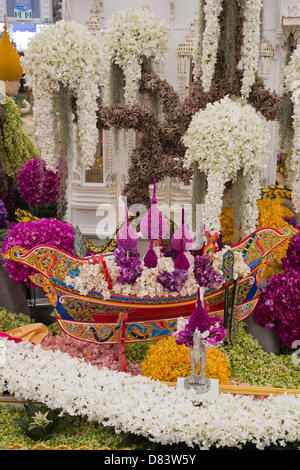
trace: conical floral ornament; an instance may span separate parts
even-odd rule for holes
[[[0,81],[19,81],[23,74],[23,70],[20,62],[20,58],[11,41],[7,32],[7,26],[5,22],[3,34],[0,43]]]
[[[174,249],[178,251],[187,251],[192,249],[193,241],[192,235],[191,234],[187,227],[184,223],[184,209],[182,209],[182,223],[179,227],[174,233],[171,242]]]
[[[189,320],[189,327],[191,332],[194,332],[197,327],[201,334],[210,329],[211,321],[209,316],[203,306],[200,295],[200,288],[198,288],[197,295],[197,303],[195,308]]]
[[[190,233],[186,227],[184,223],[184,209],[182,209],[182,224],[176,231],[173,236],[171,241],[173,248],[180,252],[175,259],[174,265],[176,269],[189,270],[190,264],[184,252],[186,250],[192,248],[193,239]]]
[[[142,219],[140,227],[141,232],[145,237],[151,239],[149,240],[154,240],[161,239],[167,234],[168,230],[168,225],[166,219],[158,208],[157,204],[156,193],[156,178],[154,181],[153,196],[151,200],[151,206],[146,215]]]
[[[138,240],[139,238],[137,233],[133,226],[130,224],[128,214],[128,209],[126,206],[126,218],[125,222],[122,226],[117,236],[117,240],[118,246],[119,248],[123,248],[125,250],[130,250],[136,248],[138,244]]]
[[[153,240],[150,241],[150,246],[144,258],[144,265],[148,268],[154,268],[157,266],[158,258],[153,247]]]

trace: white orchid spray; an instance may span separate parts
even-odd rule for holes
[[[245,396],[222,394],[217,398],[205,398],[202,407],[195,407],[194,403],[199,403],[199,397],[194,390],[178,390],[160,382],[141,376],[132,377],[128,374],[109,370],[105,368],[100,369],[77,358],[72,358],[66,353],[43,350],[41,346],[14,342],[1,339],[6,349],[6,363],[0,365],[0,391],[7,390],[18,398],[34,400],[43,403],[50,409],[59,409],[71,415],[86,416],[89,420],[101,423],[105,426],[113,426],[117,432],[121,431],[141,435],[161,444],[173,444],[182,443],[202,449],[208,449],[214,446],[221,447],[240,447],[248,443],[255,445],[259,450],[274,444],[284,446],[288,443],[300,441],[300,427],[294,424],[300,422],[300,396],[285,395],[258,400]]]
[[[56,144],[57,126],[56,106],[59,92],[66,87],[76,100],[78,113],[78,126],[80,156],[79,167],[89,168],[93,165],[98,141],[97,118],[98,100],[105,75],[107,66],[104,53],[98,39],[89,32],[86,27],[74,22],[60,21],[55,24],[43,29],[31,40],[23,58],[22,63],[26,77],[27,84],[32,88],[34,100],[34,116],[36,124],[36,135],[42,159],[46,162],[48,168],[55,170],[57,165],[58,153]]]
[[[260,35],[261,11],[263,4],[263,0],[240,0],[240,1],[244,15],[243,30],[243,40],[241,54],[241,59],[238,67],[243,71],[243,76],[241,92],[243,97],[248,98],[255,80],[255,75],[258,70],[259,61],[260,43],[261,39]]]
[[[147,59],[156,64],[165,59],[168,47],[168,35],[161,20],[157,18],[149,12],[144,10],[129,9],[120,11],[117,16],[113,16],[108,24],[106,31],[106,36],[107,54],[111,64],[117,64],[122,70],[125,77],[125,88],[124,93],[125,103],[131,105],[136,103],[141,79],[143,59]]]
[[[260,177],[268,162],[269,136],[265,118],[250,105],[245,105],[240,101],[233,101],[227,96],[218,102],[210,103],[202,110],[195,114],[185,135],[183,141],[187,149],[185,157],[185,166],[189,167],[196,161],[200,171],[207,175],[207,190],[204,211],[204,222],[206,229],[212,233],[220,232],[220,216],[222,208],[222,199],[226,182],[235,181],[239,170],[243,171],[244,190],[243,195],[242,232],[247,235],[256,229],[257,213],[256,202],[260,194]]]

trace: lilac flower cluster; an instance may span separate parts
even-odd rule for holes
[[[164,250],[164,257],[168,257],[173,259],[174,262],[176,258],[179,253],[179,251],[178,251],[170,244],[169,246],[168,244]]]
[[[73,226],[66,222],[62,222],[56,219],[40,219],[33,221],[19,223],[9,230],[7,238],[2,242],[2,253],[4,254],[12,248],[17,246],[28,250],[40,244],[47,244],[65,251],[70,254],[74,254],[74,240],[75,230]],[[15,261],[5,260],[5,266],[12,280],[18,284],[24,282],[29,286],[29,276],[36,272],[30,268]]]
[[[157,280],[163,287],[166,291],[174,292],[178,292],[182,289],[183,285],[188,278],[188,272],[181,269],[176,269],[172,272],[164,271],[160,274],[158,275]]]
[[[117,282],[123,285],[128,284],[134,284],[137,278],[141,276],[142,272],[142,268],[138,250],[135,248],[128,251],[128,257],[126,251],[121,248],[116,248],[114,252],[115,263],[120,267],[119,271],[119,275],[117,278]]]
[[[193,347],[193,338],[196,327],[200,330],[201,329],[204,331],[208,330],[209,332],[208,336],[204,340],[207,348],[217,347],[220,346],[226,336],[227,330],[223,327],[221,319],[217,315],[209,316],[210,321],[210,325],[207,327],[199,323],[194,325],[193,322],[189,321],[183,330],[175,334],[175,338],[176,344],[181,345],[185,344],[189,348]]]
[[[271,278],[266,288],[261,289],[261,295],[259,303],[254,312],[253,318],[260,326],[270,328],[275,327],[275,331],[282,344],[286,347],[291,348],[294,341],[300,340],[300,231],[291,239],[285,258],[282,262],[284,270],[283,272]]]
[[[55,172],[46,168],[45,162],[39,158],[34,158],[27,161],[20,169],[17,178],[19,191],[22,198],[29,204],[33,205],[54,204],[58,201],[61,177],[63,169],[61,164],[56,174]]]
[[[8,213],[5,206],[4,202],[0,199],[0,229],[6,228],[8,227],[7,216],[8,218]]]
[[[222,275],[213,269],[211,259],[209,255],[198,256],[197,254],[194,259],[194,276],[199,286],[204,287],[208,290],[211,289],[215,289],[219,288],[222,284],[224,280]]]

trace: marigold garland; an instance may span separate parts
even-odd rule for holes
[[[175,341],[174,337],[168,337],[151,346],[150,347],[142,364],[142,375],[158,380],[169,382],[175,382],[178,377],[186,377],[190,375],[191,369],[189,353],[189,348],[184,345],[178,346]],[[229,384],[229,379],[230,373],[228,367],[228,361],[222,353],[216,347],[207,351],[207,359],[205,371],[206,377],[210,378],[219,379],[220,384],[226,385]]]

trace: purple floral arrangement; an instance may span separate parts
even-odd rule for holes
[[[298,271],[300,274],[300,232],[299,230],[290,241],[289,244],[286,254],[286,256],[282,261],[282,265],[284,269],[292,269]],[[297,229],[300,230],[300,228],[298,225]]]
[[[300,231],[291,239],[285,258],[282,262],[284,272],[273,276],[270,280],[266,288],[261,289],[261,294],[259,302],[254,312],[253,317],[256,323],[263,327],[274,328],[277,335],[282,344],[287,348],[291,348],[294,341],[300,340]]]
[[[46,168],[45,162],[39,158],[34,158],[27,161],[20,169],[17,178],[19,191],[21,196],[28,204],[33,205],[55,204],[58,200],[59,196],[61,180],[63,173],[63,167],[61,163],[56,173]]]
[[[183,285],[188,278],[188,271],[185,271],[181,269],[176,269],[172,272],[164,271],[160,274],[158,275],[157,280],[163,286],[165,290],[172,292],[180,292],[180,289],[181,291]]]
[[[227,332],[225,328],[223,327],[221,318],[216,315],[212,316],[209,316],[204,307],[200,299],[199,288],[198,291],[198,297],[197,304],[189,320],[182,318],[178,319],[177,326],[177,330],[175,333],[175,340],[178,345],[182,345],[184,344],[188,347],[193,347],[193,337],[197,327],[203,339],[205,346],[207,349],[219,346],[223,341]]]
[[[6,253],[10,249],[17,246],[28,250],[40,244],[47,244],[65,251],[70,254],[74,255],[74,240],[75,230],[73,226],[66,222],[62,222],[56,219],[41,219],[33,221],[19,223],[8,231],[7,238],[3,240],[2,247],[2,254]],[[33,275],[35,271],[26,266],[11,260],[5,260],[5,266],[12,280],[18,284],[24,281],[26,285],[29,285],[29,276]]]
[[[213,289],[217,289],[221,286],[224,281],[223,276],[212,268],[212,260],[208,254],[201,256],[197,255],[194,259],[194,276],[200,286],[204,287],[208,290]]]
[[[8,220],[7,222],[8,213],[5,206],[4,202],[0,199],[0,229],[7,228],[8,226]]]
[[[116,264],[120,267],[119,271],[119,275],[116,281],[123,285],[128,284],[134,284],[136,280],[142,273],[142,269],[140,257],[138,250],[135,248],[128,250],[128,257],[126,251],[122,248],[116,248],[113,252]]]

